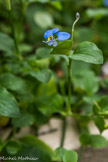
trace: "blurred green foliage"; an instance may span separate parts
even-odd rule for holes
[[[107,99],[108,87],[108,79],[101,71],[101,65],[95,65],[89,63],[102,64],[101,52],[97,47],[97,45],[103,51],[104,59],[104,64],[108,59],[108,8],[104,5],[102,0],[94,0],[96,1],[88,0],[19,0],[11,1],[12,7],[12,17],[14,25],[16,41],[20,52],[16,54],[13,35],[10,24],[8,12],[6,8],[6,4],[4,0],[0,0],[0,115],[4,122],[0,122],[0,126],[4,129],[6,127],[13,128],[11,133],[4,143],[0,138],[0,155],[9,155],[36,156],[39,158],[38,162],[50,162],[54,158],[55,161],[62,160],[65,162],[70,162],[70,160],[73,156],[73,162],[77,162],[77,154],[73,151],[65,150],[61,148],[53,152],[51,148],[42,142],[37,137],[31,136],[27,136],[21,139],[14,138],[15,133],[19,132],[21,127],[30,126],[34,128],[37,136],[39,127],[48,122],[51,117],[62,118],[62,115],[66,115],[65,111],[66,109],[68,84],[67,77],[67,69],[68,59],[66,55],[61,55],[69,52],[71,48],[71,41],[61,42],[51,53],[51,49],[42,43],[44,32],[49,29],[58,27],[61,31],[65,31],[70,33],[76,12],[80,12],[81,18],[75,29],[73,50],[75,49],[74,53],[79,55],[70,55],[69,57],[73,59],[72,68],[72,93],[71,102],[74,115],[76,118],[81,133],[80,137],[80,141],[83,146],[102,147],[107,146],[107,140],[100,135],[90,135],[90,134],[87,128],[89,121],[93,120],[93,121],[101,133],[108,127],[104,119],[108,117],[108,103]],[[86,43],[86,53],[80,48]],[[88,42],[94,42],[96,46]],[[80,57],[83,52],[84,58]],[[19,53],[20,57],[16,55]],[[8,117],[8,122],[6,118],[6,117]]]

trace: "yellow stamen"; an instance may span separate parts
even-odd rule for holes
[[[52,35],[48,37],[48,41],[50,41],[52,37]]]

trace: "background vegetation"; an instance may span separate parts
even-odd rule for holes
[[[62,149],[54,151],[52,149],[37,138],[39,128],[53,117],[59,118],[64,121],[65,124],[64,114],[67,101],[68,87],[67,72],[66,59],[59,57],[50,55],[51,49],[45,44],[43,44],[44,37],[43,36],[45,31],[49,29],[58,27],[62,31],[71,32],[72,25],[75,19],[76,12],[79,12],[81,17],[76,26],[74,36],[74,42],[73,49],[80,43],[84,41],[89,41],[93,42],[103,51],[104,63],[106,63],[108,58],[108,7],[105,3],[105,1],[99,0],[91,1],[93,0],[19,0],[11,1],[11,6],[9,6],[8,1],[0,0],[0,126],[1,132],[8,127],[12,130],[5,141],[0,140],[0,147],[1,155],[9,155],[13,156],[17,155],[37,157],[39,158],[38,162],[49,162],[54,160],[57,161],[69,162],[70,156],[75,157],[73,161],[77,161],[76,153]],[[75,114],[75,118],[80,134],[80,141],[82,146],[84,147],[89,145],[93,147],[103,147],[107,145],[107,141],[102,135],[90,135],[87,126],[89,121],[93,120],[101,134],[108,126],[104,120],[108,115],[108,102],[107,98],[108,90],[108,82],[107,73],[103,72],[102,65],[96,65],[79,61],[73,61],[72,68],[72,94],[71,101],[72,109]],[[32,135],[27,136],[20,139],[16,138],[15,135],[19,132],[21,128],[26,126],[30,126],[36,132]],[[61,146],[63,146],[63,137],[61,141]],[[64,156],[61,156],[61,151]]]

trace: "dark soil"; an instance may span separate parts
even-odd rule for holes
[[[83,151],[82,155],[81,160],[80,162],[108,162],[108,148],[99,149],[85,148]]]

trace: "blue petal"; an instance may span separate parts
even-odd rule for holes
[[[57,38],[57,40],[62,41],[69,39],[71,35],[69,33],[65,32],[58,32],[57,34],[56,32]]]
[[[44,34],[44,38],[46,39],[50,36],[59,31],[59,29],[57,28],[53,28],[55,29],[47,30]]]
[[[58,46],[57,45],[57,41],[54,41],[53,44],[54,47]]]
[[[48,44],[50,47],[53,43],[53,41],[49,41]]]

